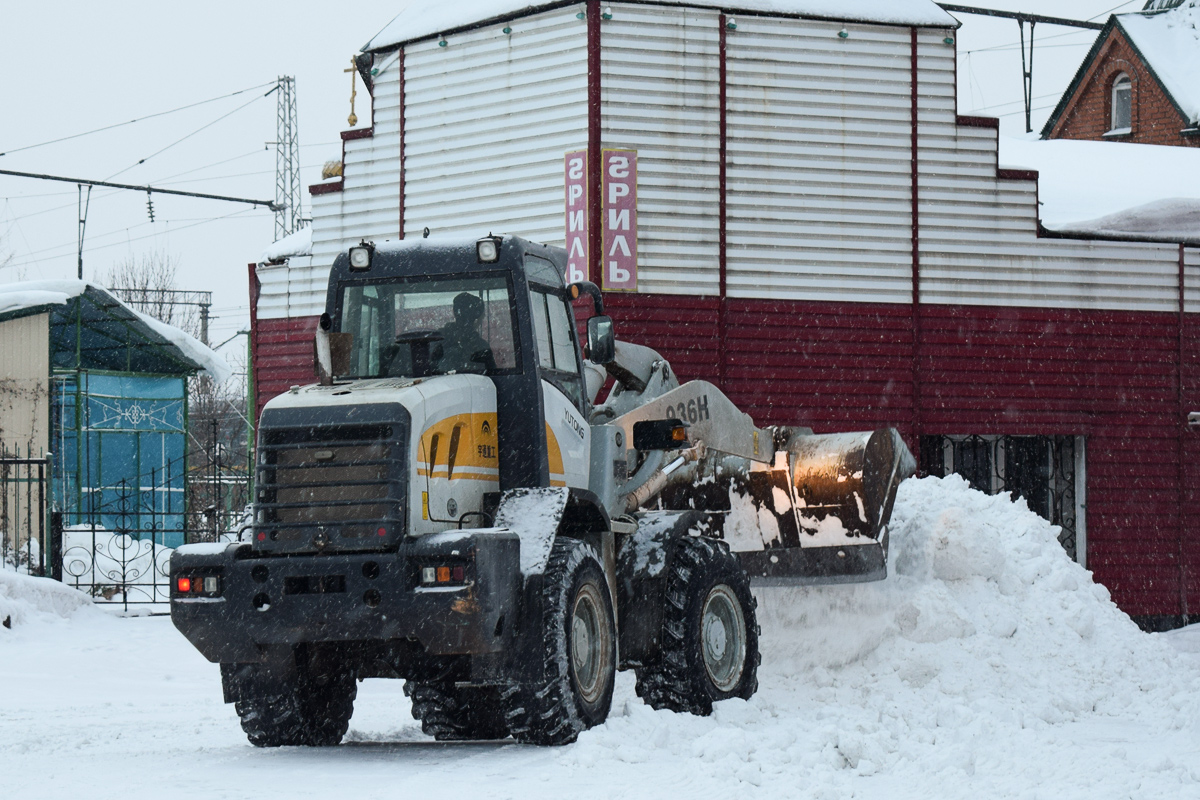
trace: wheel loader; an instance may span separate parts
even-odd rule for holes
[[[635,670],[637,693],[653,708],[707,715],[715,702],[756,692],[760,637],[751,583],[824,583],[878,580],[886,576],[889,519],[898,483],[914,471],[913,459],[894,429],[826,435],[795,427],[758,428],[716,385],[698,379],[681,384],[669,363],[650,348],[618,340],[594,283],[565,284],[566,251],[511,236],[362,244],[336,257],[314,345],[319,383],[287,391],[264,406],[259,426],[251,542],[181,546],[170,559],[173,624],[221,671],[224,692],[254,746],[335,745],[347,731],[359,679],[400,678],[425,733],[444,740],[501,739],[547,745],[567,744],[608,715],[617,670]],[[589,308],[585,343],[579,341],[576,309]]]

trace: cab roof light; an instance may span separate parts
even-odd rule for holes
[[[480,263],[495,263],[498,259],[502,238],[489,233],[489,235],[477,241],[477,258]]]
[[[373,243],[362,240],[359,245],[354,246],[349,249],[349,261],[350,269],[356,271],[364,271],[370,269],[375,248]]]

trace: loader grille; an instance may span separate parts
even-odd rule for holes
[[[272,541],[291,551],[307,549],[319,529],[327,543],[321,549],[343,549],[356,543],[343,540],[375,540],[379,527],[387,528],[386,538],[390,542],[403,524],[402,501],[403,474],[395,426],[383,425],[290,428],[262,431],[256,528],[268,534]]]

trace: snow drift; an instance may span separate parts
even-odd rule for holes
[[[91,597],[51,579],[28,576],[0,567],[0,623],[4,623],[0,631],[31,622],[71,616],[82,608],[92,605]]]
[[[1129,756],[1112,748],[1062,755],[1063,727],[1079,721],[1146,724],[1153,729],[1193,737],[1200,733],[1200,673],[1163,638],[1141,632],[1082,567],[1071,561],[1056,540],[1058,529],[1006,495],[986,496],[955,476],[902,483],[894,511],[889,579],[870,585],[757,589],[763,658],[759,694],[749,702],[726,701],[707,719],[651,711],[634,699],[615,709],[608,724],[585,734],[564,759],[579,764],[663,759],[667,753],[695,760],[696,768],[716,778],[729,771],[743,782],[794,791],[802,786],[825,786],[832,796],[849,796],[845,780],[879,773],[921,775],[921,783],[938,785],[938,774],[952,778],[946,789],[986,776],[991,796],[1003,796],[1019,772],[1021,786],[1104,787],[1103,796],[1125,796],[1114,781],[1112,760]],[[1200,764],[1158,760],[1154,767],[1169,786],[1200,782]],[[1109,758],[1110,766],[1097,770],[1094,759]]]

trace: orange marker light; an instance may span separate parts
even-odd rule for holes
[[[177,589],[179,593],[190,593],[192,588],[192,583],[190,578],[186,577],[179,577],[177,580]]]
[[[683,442],[687,440],[687,432],[685,427],[673,427],[671,435],[673,441]]]
[[[449,567],[437,567],[437,581],[440,583],[445,582],[449,582],[451,577],[451,571]]]

